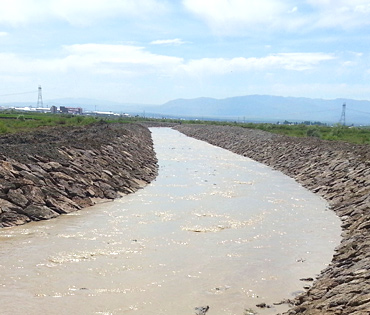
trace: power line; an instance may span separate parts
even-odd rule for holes
[[[370,115],[370,112],[358,111],[359,110],[349,109],[348,110],[355,112],[366,114]]]
[[[0,97],[5,96],[10,96],[19,95],[28,94],[32,94],[36,92],[34,91],[30,91],[28,92],[14,93],[10,94],[6,94],[0,95]]]

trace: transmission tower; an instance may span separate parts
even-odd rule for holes
[[[40,86],[39,84],[38,91],[38,95],[37,108],[39,108],[43,107],[42,92],[41,84]]]
[[[339,123],[340,124],[344,126],[345,126],[346,123],[345,118],[346,104],[345,102],[342,106],[342,111]]]

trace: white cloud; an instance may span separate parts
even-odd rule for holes
[[[218,74],[220,75],[234,72],[262,71],[267,70],[280,69],[298,71],[310,70],[319,64],[323,62],[335,59],[334,55],[321,53],[281,53],[279,54],[274,54],[260,58],[246,58],[242,57],[229,59],[221,58],[205,58],[191,61],[183,66],[183,68],[186,72],[196,74],[202,73],[213,74]]]
[[[74,25],[88,25],[97,20],[118,17],[122,16],[127,17],[141,17],[146,18],[147,14],[156,15],[167,10],[163,1],[157,0],[63,0],[0,0],[0,23],[5,23],[13,25],[24,24],[31,22],[46,20],[59,19],[65,20]]]
[[[292,28],[303,23],[302,19],[294,14],[298,11],[298,7],[294,6],[292,1],[272,0],[261,0],[257,1],[251,0],[183,0],[183,4],[186,9],[205,20],[208,25],[213,28],[216,32],[226,34],[243,31],[248,31],[268,25],[271,28]]]
[[[58,73],[71,71],[75,72],[88,72],[92,74],[115,74],[142,75],[155,72],[159,74],[167,71],[171,71],[183,63],[183,59],[175,57],[153,54],[140,47],[134,46],[118,45],[84,44],[82,45],[76,45],[64,46],[64,57],[49,59],[22,59],[17,55],[4,53],[0,54],[0,72],[26,73],[39,72],[51,72]]]
[[[155,45],[181,45],[186,43],[186,42],[178,38],[175,39],[159,40],[152,41],[150,44]]]
[[[370,0],[307,0],[307,2],[316,12],[315,17],[312,17],[316,27],[337,27],[345,29],[354,28],[370,25]]]
[[[6,37],[4,36],[10,35],[6,32],[0,32],[0,37]]]
[[[123,45],[83,44],[85,45],[78,45],[66,46],[65,49],[69,54],[68,59],[81,61],[85,65],[92,67],[97,71],[102,73],[119,72],[143,74],[147,72],[156,71],[162,72],[177,66],[183,62],[182,58],[153,54],[147,51],[142,47]]]
[[[166,11],[166,6],[161,2],[157,0],[112,0],[108,1],[104,0],[53,0],[51,8],[55,15],[60,17],[75,25],[81,25],[90,24],[97,20],[121,16],[133,18],[134,17],[146,18],[147,15],[156,15],[162,12]]]
[[[325,28],[329,27],[340,28],[352,28],[370,25],[370,0],[307,0],[303,3],[297,5],[297,1],[291,0],[261,0],[257,1],[251,0],[182,0],[183,4],[186,9],[203,20],[217,33],[223,35],[245,34],[252,33],[257,29],[271,32],[284,30],[295,31],[310,30],[316,28]]]
[[[271,19],[285,11],[287,7],[283,2],[271,0],[250,1],[238,0],[184,0],[183,3],[187,9],[207,19],[210,23],[222,21],[225,22],[235,22],[251,23],[263,21],[267,19]]]
[[[24,59],[14,54],[0,53],[0,73],[22,73],[29,74],[34,72],[59,73],[89,73],[93,75],[109,74],[116,75],[143,76],[149,74],[160,76],[174,76],[179,74],[212,76],[227,74],[233,72],[243,72],[275,70],[303,71],[312,69],[324,62],[335,59],[334,55],[321,53],[287,53],[273,54],[260,58],[248,58],[240,57],[228,59],[224,58],[204,58],[191,60],[187,62],[182,58],[153,54],[142,47],[123,45],[83,44],[64,46],[64,57],[48,59]]]
[[[29,10],[32,10],[32,1],[26,0],[15,0],[11,1],[0,1],[0,23],[3,22],[11,24],[24,23],[27,18],[27,16],[32,15],[31,11]]]
[[[370,91],[369,85],[365,84],[356,84],[334,83],[302,83],[297,80],[296,84],[287,84],[281,83],[270,86],[266,92],[266,86],[260,86],[258,91],[256,93],[264,94],[279,95],[290,97],[290,96],[297,97],[313,97],[326,99],[349,98],[357,99],[359,100],[368,99],[367,95],[369,95]]]

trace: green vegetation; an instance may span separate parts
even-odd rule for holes
[[[32,129],[50,126],[70,126],[87,125],[92,123],[105,122],[110,122],[111,120],[96,117],[88,116],[63,115],[63,114],[58,115],[52,114],[33,114],[24,113],[20,114],[15,112],[2,112],[0,115],[0,134],[10,133],[14,133],[32,130]],[[123,122],[122,119],[119,121]]]
[[[188,121],[182,121],[183,124],[201,124],[224,125],[228,125],[239,126],[245,128],[262,130],[273,133],[295,137],[313,137],[325,140],[340,141],[359,144],[370,144],[370,127],[352,127],[343,126],[338,124],[331,126],[320,124],[316,125],[296,124],[283,124],[261,123],[239,123],[207,121],[190,120]]]
[[[77,126],[86,125],[94,123],[103,123],[118,122],[122,123],[141,122],[172,123],[191,124],[224,125],[239,126],[245,128],[264,130],[273,133],[296,137],[312,137],[325,140],[342,141],[360,144],[370,144],[370,127],[350,127],[339,125],[329,126],[317,122],[313,125],[309,122],[305,122],[301,124],[292,124],[286,121],[282,124],[262,123],[243,123],[219,121],[188,120],[170,119],[163,118],[161,119],[147,118],[138,116],[132,117],[121,116],[102,118],[103,117],[57,114],[49,114],[19,113],[12,110],[0,112],[0,134],[21,132],[48,126]]]
[[[319,125],[314,126],[310,125],[301,124],[295,125],[287,125],[265,124],[248,124],[241,126],[248,128],[259,129],[274,133],[297,137],[314,137],[319,138],[325,140],[329,140],[342,141],[359,144],[370,144],[370,127],[348,127],[340,125],[329,126]]]

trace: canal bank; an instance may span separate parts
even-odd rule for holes
[[[294,304],[288,314],[369,314],[370,306],[370,147],[365,146],[334,142],[323,141],[313,138],[306,138],[302,139],[270,134],[262,131],[226,126],[181,125],[174,128],[185,134],[221,147],[270,166],[288,175],[310,190],[326,199],[335,213],[341,218],[343,231],[341,244],[337,247],[330,265],[322,271],[313,284],[307,291],[294,300]]]
[[[147,128],[136,124],[118,124],[96,123],[96,124],[78,127],[61,127],[45,128],[25,133],[5,135],[0,137],[0,227],[6,227],[24,224],[29,222],[49,219],[87,207],[101,201],[112,200],[122,195],[134,192],[154,179],[157,173],[157,163],[150,132]]]

